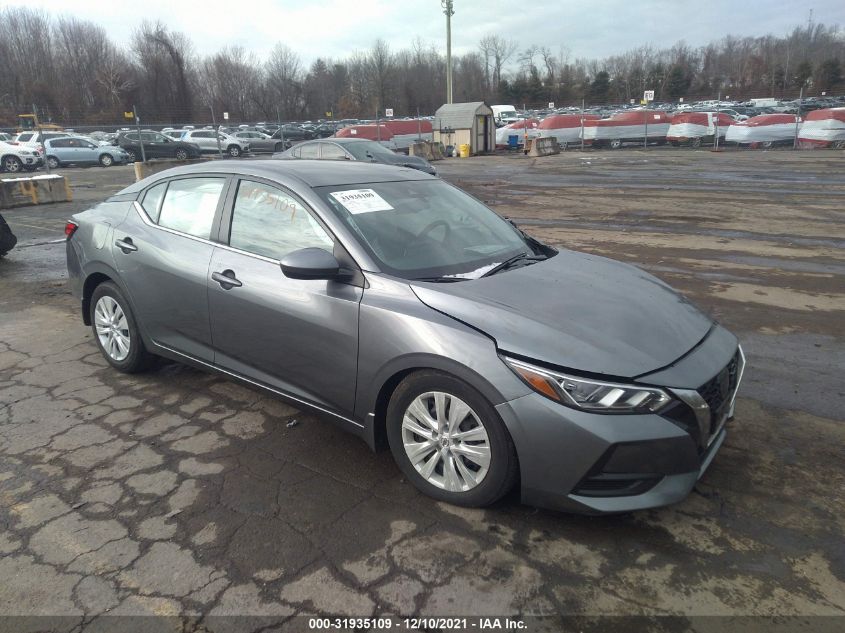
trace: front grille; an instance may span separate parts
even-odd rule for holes
[[[719,422],[726,412],[725,408],[730,402],[737,387],[739,376],[740,353],[738,349],[730,362],[718,374],[698,388],[698,392],[708,405],[710,410],[711,432],[715,432]]]

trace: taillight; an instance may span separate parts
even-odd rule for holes
[[[65,234],[68,241],[71,238],[78,228],[78,224],[72,221],[67,221],[65,228]]]

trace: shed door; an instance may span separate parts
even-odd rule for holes
[[[487,117],[483,115],[476,115],[476,122],[474,127],[475,137],[473,140],[473,153],[485,152],[489,151],[488,143],[487,124]]]

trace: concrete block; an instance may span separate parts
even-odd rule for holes
[[[546,156],[560,153],[560,148],[556,138],[552,137],[539,137],[532,140],[528,154],[529,156],[536,157]]]
[[[58,175],[39,174],[35,176],[25,176],[0,179],[0,209],[57,202],[72,201],[72,192],[66,178]]]
[[[206,157],[200,157],[202,158],[184,160],[170,159],[152,159],[145,162],[136,161],[134,164],[136,182],[156,173],[175,167],[197,163],[206,162],[214,159]]]

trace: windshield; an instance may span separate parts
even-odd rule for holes
[[[348,225],[384,272],[407,279],[434,278],[477,278],[506,260],[522,253],[535,255],[534,249],[514,226],[478,201],[456,188],[440,180],[423,180],[322,187],[314,188],[342,221]]]
[[[344,148],[358,160],[365,160],[370,156],[388,155],[395,156],[393,152],[377,142],[371,141],[363,141],[344,144]]]

